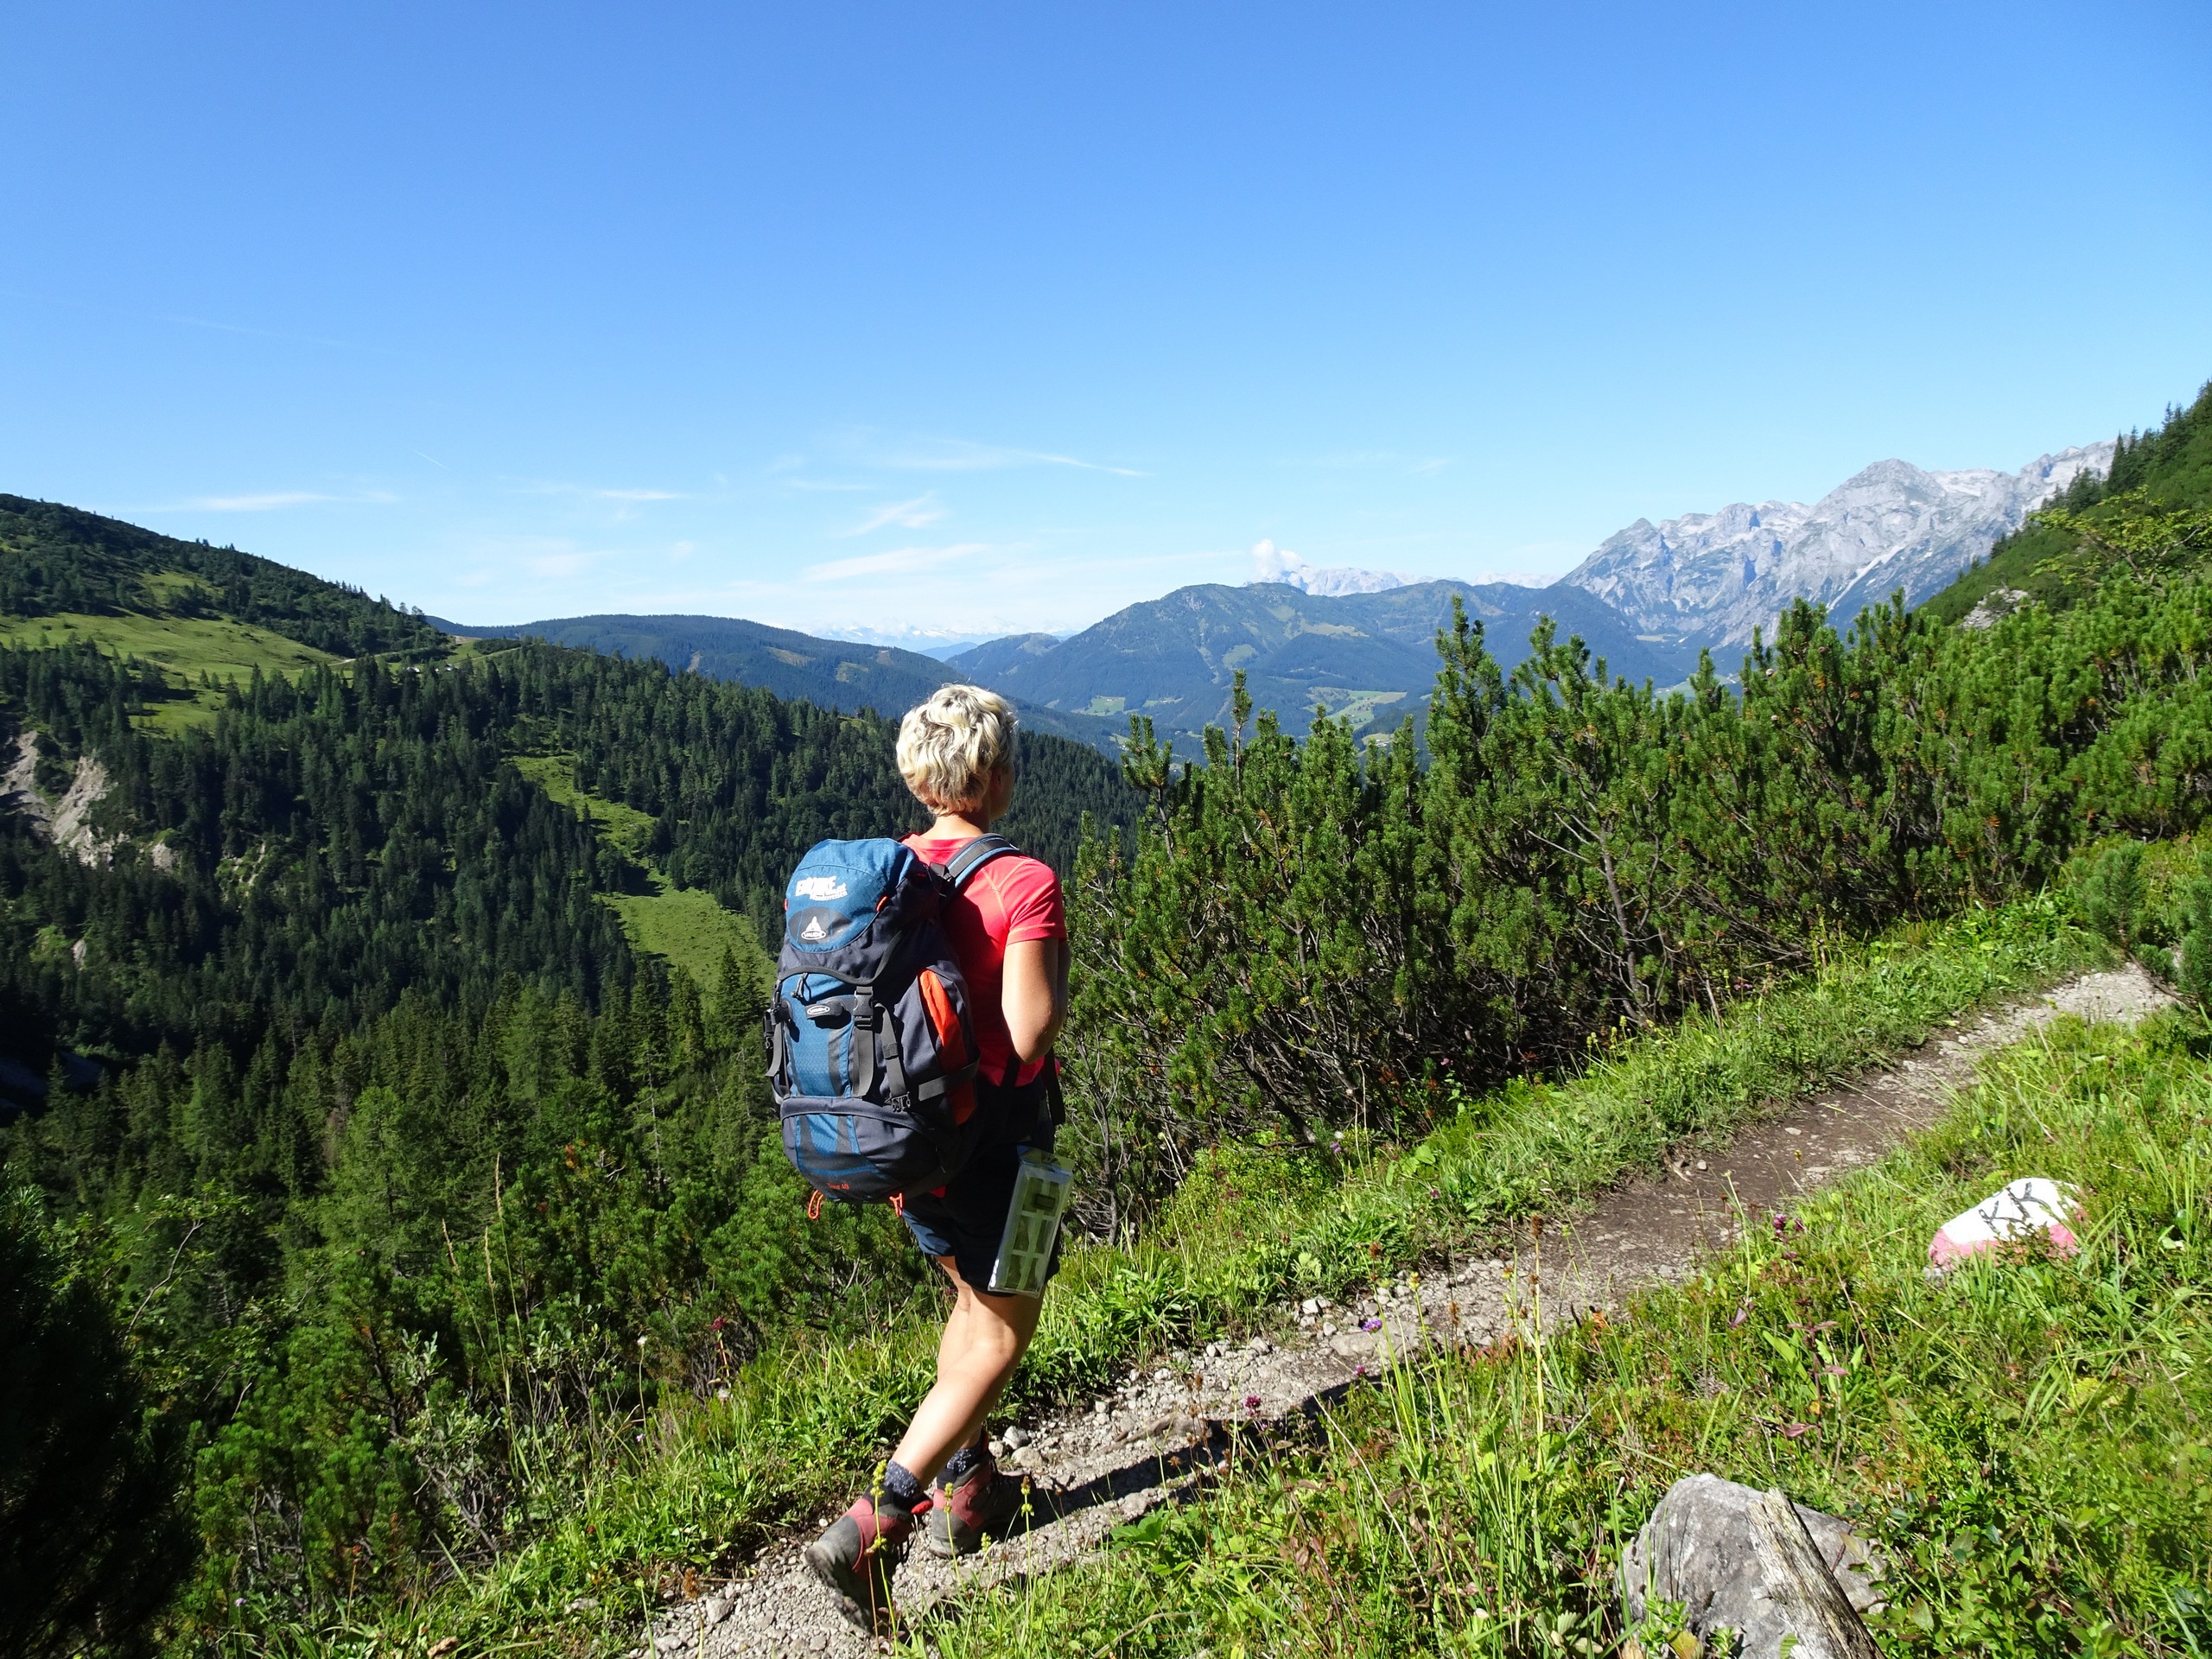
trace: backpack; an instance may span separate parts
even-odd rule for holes
[[[789,880],[775,989],[764,1019],[772,1093],[779,1108],[786,1157],[817,1194],[855,1204],[942,1188],[966,1163],[976,1140],[975,1079],[978,1064],[969,991],[939,920],[944,906],[988,861],[1019,851],[1001,836],[987,836],[968,843],[941,872],[897,840],[821,841],[804,855]]]

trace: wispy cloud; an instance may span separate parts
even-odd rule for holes
[[[517,494],[542,496],[570,497],[626,503],[653,502],[689,499],[682,493],[647,487],[609,487],[591,486],[558,480],[504,479],[499,481],[504,487]]]
[[[183,504],[186,507],[202,511],[242,512],[260,512],[311,504],[333,501],[340,498],[322,493],[305,492],[274,492],[270,493],[191,498]]]
[[[821,582],[861,576],[912,573],[929,569],[992,550],[989,543],[970,543],[936,547],[912,546],[810,566],[802,578],[808,582]]]
[[[857,537],[892,525],[911,530],[922,528],[944,519],[948,513],[931,492],[910,500],[883,505],[843,535]]]
[[[1147,475],[1137,470],[1062,454],[977,442],[959,438],[906,438],[882,444],[862,442],[872,462],[891,469],[931,472],[984,471],[1035,466],[1061,467],[1132,478]]]
[[[359,342],[238,324],[188,315],[147,312],[85,300],[11,289],[0,289],[0,296],[111,315],[246,337],[389,355],[387,349]]]

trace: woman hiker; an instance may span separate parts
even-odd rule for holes
[[[979,1059],[975,1089],[984,1124],[972,1158],[941,1192],[906,1195],[903,1216],[918,1246],[950,1280],[955,1300],[939,1345],[936,1380],[889,1459],[877,1491],[861,1497],[805,1551],[807,1562],[851,1621],[873,1631],[890,1610],[890,1577],[905,1550],[927,1496],[925,1536],[934,1553],[950,1556],[1004,1533],[1023,1501],[1019,1481],[1000,1471],[986,1441],[985,1421],[1035,1332],[1042,1297],[993,1294],[988,1290],[1023,1147],[1050,1149],[1055,1127],[1047,1098],[1052,1048],[1066,1014],[1069,947],[1059,883],[1050,866],[1027,856],[1004,853],[974,871],[940,918],[969,992]],[[1015,785],[1015,719],[1007,701],[982,687],[946,685],[903,718],[895,753],[903,780],[936,821],[905,843],[925,861],[942,868],[1006,813]]]

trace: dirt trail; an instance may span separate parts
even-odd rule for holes
[[[1095,1552],[1108,1532],[1205,1481],[1217,1469],[1230,1422],[1306,1413],[1426,1338],[1490,1342],[1526,1321],[1530,1280],[1516,1260],[1455,1258],[1425,1276],[1416,1289],[1383,1285],[1352,1306],[1306,1306],[1279,1337],[1172,1355],[1111,1393],[1029,1423],[1007,1465],[1033,1475],[1036,1509],[1031,1528],[956,1567],[915,1548],[897,1577],[899,1605],[909,1618],[957,1591],[1052,1570]],[[1872,1161],[1937,1118],[1982,1055],[2024,1038],[2061,1014],[2133,1023],[2171,998],[2133,966],[2082,976],[1970,1019],[1892,1064],[1751,1124],[1723,1148],[1682,1153],[1663,1177],[1635,1179],[1603,1195],[1566,1229],[1546,1227],[1541,1290],[1546,1325],[1619,1302],[1634,1289],[1685,1278],[1700,1255],[1732,1239],[1737,1212],[1772,1211],[1805,1191]],[[757,1558],[747,1575],[663,1615],[639,1653],[715,1659],[814,1653],[853,1659],[879,1648],[839,1618],[798,1557],[825,1516]]]

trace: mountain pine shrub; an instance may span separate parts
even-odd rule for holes
[[[177,1510],[175,1449],[130,1370],[126,1335],[29,1193],[0,1191],[0,1651],[29,1659],[61,1659],[92,1646],[108,1653],[132,1652],[148,1644],[148,1627],[167,1602],[189,1564],[192,1543]]]

